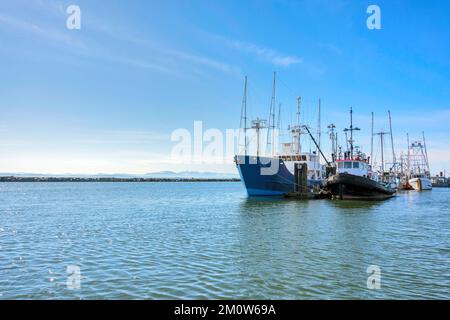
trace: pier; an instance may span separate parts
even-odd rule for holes
[[[294,177],[295,181],[294,188],[293,192],[285,194],[286,198],[303,200],[308,199],[320,199],[331,198],[331,195],[319,188],[309,188],[307,184],[307,175],[308,171],[307,164],[303,163],[295,163],[295,173]]]

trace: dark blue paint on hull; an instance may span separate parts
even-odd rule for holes
[[[294,191],[295,187],[294,176],[285,166],[281,159],[276,159],[279,161],[278,172],[272,175],[261,175],[261,168],[271,166],[261,163],[257,158],[257,163],[250,165],[249,156],[245,157],[245,163],[237,163],[237,167],[248,194],[250,196],[280,196]],[[321,184],[321,182],[317,180],[308,180],[308,186],[312,186],[316,184]]]

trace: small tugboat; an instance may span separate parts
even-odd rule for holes
[[[330,177],[327,181],[326,186],[334,199],[346,200],[357,199],[363,199],[367,200],[372,199],[384,199],[389,198],[395,195],[396,190],[384,185],[379,182],[379,177],[377,173],[372,171],[367,159],[356,157],[336,161],[338,165],[336,174]]]
[[[344,152],[344,156],[340,155],[335,162],[336,168],[336,174],[329,177],[326,183],[326,188],[331,194],[333,199],[348,200],[358,199],[363,200],[372,200],[386,199],[395,195],[396,191],[387,184],[383,184],[381,178],[376,171],[373,171],[368,158],[365,154],[354,148],[353,131],[358,131],[361,129],[353,127],[352,114],[353,112],[351,108],[350,113],[351,122],[350,127],[344,130],[346,134],[350,131],[350,138],[347,140],[351,150]]]

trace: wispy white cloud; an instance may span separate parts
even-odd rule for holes
[[[169,73],[182,76],[176,69],[170,68],[165,64],[152,61],[148,61],[137,59],[133,57],[123,57],[113,53],[105,48],[104,47],[89,45],[85,42],[73,36],[73,32],[65,31],[58,31],[53,28],[44,27],[35,23],[28,22],[28,21],[5,15],[0,15],[0,25],[3,24],[9,27],[30,33],[43,39],[47,39],[52,45],[58,44],[66,47],[70,47],[71,54],[76,54],[85,57],[117,63],[139,68],[152,70],[164,73]]]
[[[88,130],[82,129],[72,129],[72,130],[59,133],[57,140],[49,133],[40,133],[38,132],[34,133],[34,137],[38,137],[42,141],[53,141],[56,143],[63,141],[65,145],[79,144],[84,145],[103,145],[106,147],[113,144],[134,145],[138,144],[163,143],[171,144],[170,135],[171,134],[162,132],[139,130],[100,130],[92,129]],[[0,127],[0,130],[3,134],[0,140],[0,144],[3,145],[23,147],[29,143],[29,139],[30,137],[28,133],[20,133],[12,131],[6,127]]]
[[[406,126],[418,128],[433,128],[439,123],[443,123],[450,122],[450,110],[447,109],[443,110],[436,110],[436,109],[431,112],[426,112],[424,115],[425,106],[424,110],[416,111],[403,112],[400,116],[395,119],[396,124],[407,127]],[[431,108],[428,110],[432,110]]]
[[[261,46],[251,43],[239,41],[228,41],[230,45],[240,51],[255,55],[257,59],[267,62],[279,67],[287,67],[291,65],[302,63],[303,61],[300,57],[293,55],[288,55],[282,54],[277,51],[273,49]]]
[[[224,46],[226,46],[236,50],[241,53],[250,55],[259,61],[271,64],[277,67],[288,67],[292,65],[299,64],[303,63],[303,59],[297,55],[285,54],[280,52],[276,49],[254,43],[237,40],[230,39],[222,36],[197,29],[197,32],[201,33],[204,37],[222,44]]]
[[[0,14],[0,24],[6,25],[8,27],[21,30],[27,32],[32,33],[40,37],[45,38],[53,42],[62,43],[67,46],[74,48],[83,49],[83,50],[87,49],[86,45],[79,39],[74,37],[68,32],[63,32],[31,22],[6,15]]]
[[[167,49],[163,51],[175,58],[185,61],[209,67],[227,74],[240,74],[239,68],[219,61],[217,60],[206,57],[200,55],[196,55],[188,53],[181,51]]]
[[[184,77],[184,74],[180,73],[179,70],[166,66],[164,63],[160,63],[157,61],[152,62],[138,59],[134,58],[130,58],[118,56],[108,52],[105,52],[97,54],[97,58],[115,63],[119,63],[141,69],[146,69],[164,73],[170,74],[181,77]]]
[[[318,47],[326,50],[327,51],[336,55],[341,55],[343,54],[343,50],[339,47],[333,44],[329,43],[320,43],[319,42]]]
[[[154,56],[164,57],[166,61],[165,65],[173,65],[180,62],[189,62],[189,66],[195,65],[212,69],[223,73],[241,76],[240,68],[225,62],[207,56],[178,49],[153,41],[148,40],[145,35],[138,35],[129,30],[125,32],[123,30],[96,19],[89,22],[88,28],[90,28],[96,32],[109,37],[118,41],[124,41],[151,50]],[[142,63],[142,67],[146,67],[146,63]],[[161,66],[161,71],[166,68]],[[181,68],[178,65],[176,69]],[[197,74],[202,72],[196,71]]]
[[[45,10],[53,13],[57,15],[63,15],[65,14],[65,10],[64,5],[62,1],[44,0],[34,0],[34,1],[37,5]]]
[[[102,131],[98,131],[90,132],[88,137],[87,135],[83,138],[78,138],[72,141],[76,143],[87,144],[97,144],[101,145],[116,144],[144,144],[156,142],[170,142],[170,134],[166,134],[158,132],[148,131],[126,130],[110,130],[108,131],[104,130]],[[77,136],[81,136],[78,133]]]
[[[230,64],[203,55],[190,52],[183,50],[170,48],[156,43],[145,38],[145,36],[139,36],[130,32],[122,32],[121,30],[95,19],[91,19],[82,26],[101,36],[106,36],[117,42],[122,42],[135,45],[137,49],[142,48],[136,51],[140,56],[143,48],[152,52],[144,58],[135,57],[130,54],[124,55],[119,55],[107,47],[88,37],[85,33],[78,35],[68,30],[64,29],[60,30],[55,28],[45,27],[35,22],[30,22],[26,20],[0,14],[0,24],[4,24],[11,28],[18,29],[46,39],[53,45],[57,44],[61,44],[65,46],[70,46],[72,54],[83,55],[84,57],[107,61],[131,66],[137,68],[146,69],[158,72],[170,74],[183,78],[190,77],[196,74],[203,74],[199,68],[207,69],[235,76],[240,76],[240,69]],[[65,14],[61,2],[51,2],[43,0],[36,0],[37,5],[47,9],[53,14]]]

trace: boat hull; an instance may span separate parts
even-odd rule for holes
[[[415,190],[420,191],[427,190],[431,190],[432,188],[432,184],[431,179],[425,178],[426,177],[422,177],[420,178],[415,178],[409,179],[408,184]]]
[[[295,176],[287,168],[283,161],[278,158],[270,158],[271,161],[276,161],[279,163],[274,166],[278,169],[272,174],[263,174],[265,168],[267,169],[270,165],[267,157],[240,156],[234,160],[236,160],[236,165],[240,175],[241,179],[244,184],[249,196],[283,196],[294,191],[295,187]],[[307,179],[307,184],[309,188],[320,187],[322,186],[322,180]]]
[[[344,173],[339,173],[327,179],[326,188],[331,194],[334,199],[347,200],[378,200],[390,198],[395,195],[396,191],[393,189],[388,188],[368,178]]]

